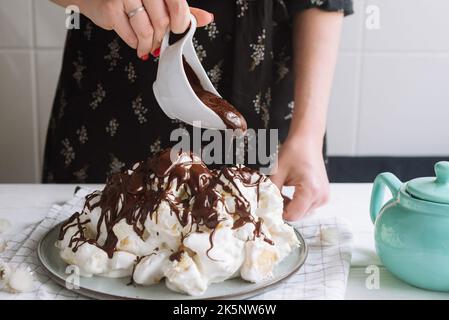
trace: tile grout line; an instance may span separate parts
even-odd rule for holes
[[[36,24],[35,7],[35,2],[32,0],[30,4],[31,8],[31,31],[32,46],[30,50],[31,68],[31,76],[32,98],[33,129],[34,135],[33,134],[34,146],[34,153],[35,157],[34,162],[35,169],[34,176],[35,183],[38,183],[40,180],[40,145],[39,124],[38,101],[37,72],[36,54],[35,50],[36,42],[36,33],[35,29]]]
[[[366,31],[365,20],[364,18],[365,16],[366,0],[363,0],[361,7],[362,7],[360,19],[361,19],[361,31],[359,36],[360,38],[360,53],[357,58],[357,79],[356,83],[357,87],[354,101],[355,105],[355,125],[353,130],[354,138],[352,149],[352,156],[357,156],[359,149],[360,136],[359,138],[360,131],[361,111],[361,106],[363,99],[363,86],[362,82],[364,69],[364,64],[365,60],[364,57],[363,50],[365,46],[365,35]]]

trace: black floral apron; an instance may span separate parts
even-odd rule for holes
[[[62,68],[48,128],[44,159],[43,182],[55,182],[62,183],[79,182],[100,183],[105,181],[106,176],[147,157],[174,143],[169,140],[170,132],[184,124],[166,117],[154,98],[152,88],[157,68],[157,58],[150,57],[148,61],[138,59],[135,50],[130,48],[112,31],[102,30],[82,15],[80,30],[70,30],[67,35]],[[216,19],[206,27],[198,29],[193,40],[197,54],[213,84],[224,98],[233,104],[246,118],[249,128],[278,128],[281,143],[285,139],[294,108],[291,35],[291,16],[294,11],[317,7],[326,10],[340,10],[348,14],[352,12],[351,0],[193,0],[189,4],[212,12]]]

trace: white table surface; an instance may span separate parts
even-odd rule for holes
[[[350,226],[354,235],[354,245],[346,297],[348,299],[449,299],[449,293],[432,292],[412,287],[397,279],[383,267],[375,252],[373,236],[373,227],[369,217],[368,209],[371,189],[371,184],[331,184],[331,200],[328,205],[317,210],[314,216],[339,216],[345,218]],[[65,202],[73,196],[75,185],[71,184],[57,185],[25,184],[0,184],[0,217],[8,219],[14,225],[7,233],[14,233],[24,228],[28,225],[38,222],[44,218],[52,204]],[[369,265],[375,265],[379,267],[380,281],[379,289],[368,289],[365,284],[368,274],[364,272]],[[80,185],[95,188],[101,188],[101,185]],[[290,190],[286,190],[288,194]]]

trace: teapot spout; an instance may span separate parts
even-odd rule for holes
[[[377,176],[374,182],[371,196],[370,211],[370,216],[373,223],[374,224],[378,215],[380,212],[384,203],[385,186],[391,191],[393,198],[396,198],[403,183],[393,174],[388,172],[386,173],[382,173]]]

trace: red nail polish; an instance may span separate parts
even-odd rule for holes
[[[152,54],[154,57],[158,57],[160,54],[160,48],[155,49],[152,53]]]
[[[149,59],[149,55],[147,54],[145,55],[143,55],[140,59],[143,61],[147,61]]]

